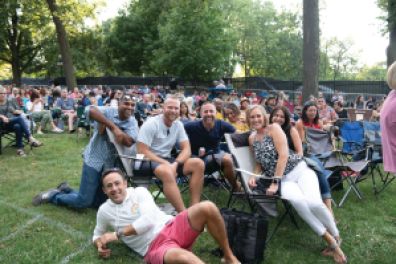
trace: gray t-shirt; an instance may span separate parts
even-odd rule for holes
[[[173,122],[171,127],[166,126],[163,120],[163,114],[147,119],[140,129],[137,141],[143,143],[149,147],[152,152],[158,156],[166,158],[170,158],[173,147],[178,143],[189,140],[183,125],[179,120]]]
[[[14,116],[14,111],[17,110],[13,104],[13,103],[8,100],[6,100],[6,102],[4,105],[0,105],[0,115],[3,115],[8,117],[9,118],[15,117]]]

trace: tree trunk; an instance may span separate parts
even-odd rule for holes
[[[20,52],[21,38],[21,34],[19,30],[18,29],[18,17],[16,12],[15,11],[11,18],[11,26],[9,30],[8,31],[8,43],[11,54],[11,63],[12,69],[13,83],[18,87],[22,86],[21,85],[21,80],[22,74],[21,69]]]
[[[61,20],[57,14],[58,8],[56,4],[56,0],[46,0],[49,7],[50,12],[51,12],[54,24],[55,24],[59,46],[62,58],[65,77],[67,86],[70,91],[77,85],[72,58],[71,52],[65,28]]]
[[[387,48],[387,64],[388,68],[395,60],[396,62],[396,0],[388,0],[388,20],[389,40],[389,44]]]
[[[389,32],[389,44],[386,51],[387,53],[387,64],[388,68],[395,60],[396,62],[396,28]]]
[[[318,0],[304,0],[303,3],[303,102],[307,101],[310,95],[314,95],[317,96],[318,92],[318,84],[319,62],[320,49],[319,44],[319,11]]]

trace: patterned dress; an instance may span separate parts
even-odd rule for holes
[[[276,165],[278,161],[278,154],[274,145],[272,137],[265,135],[261,141],[255,139],[252,145],[254,152],[255,157],[258,162],[261,166],[264,174],[268,177],[273,177],[275,174]],[[293,153],[289,155],[284,174],[285,175],[294,169],[302,159],[302,157]],[[281,175],[276,175],[279,176]]]

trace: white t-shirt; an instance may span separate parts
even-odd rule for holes
[[[136,230],[144,230],[141,234],[121,237],[121,240],[130,248],[142,256],[146,255],[148,248],[151,243],[163,228],[167,222],[174,217],[167,215],[158,208],[151,195],[146,188],[141,187],[135,188],[131,187],[127,189],[127,195],[122,204],[115,204],[109,199],[103,204],[100,207],[97,214],[97,221],[93,236],[93,241],[94,241],[109,230],[116,231],[122,229],[131,224],[133,225]],[[140,222],[139,226],[135,226],[136,222]],[[142,220],[144,220],[144,226],[142,226]]]
[[[185,131],[183,124],[178,120],[172,123],[171,127],[167,127],[164,122],[163,118],[163,114],[152,117],[147,119],[140,129],[137,141],[143,143],[149,147],[152,152],[158,156],[166,158],[170,158],[172,149],[176,144],[184,141],[188,141],[188,137]]]

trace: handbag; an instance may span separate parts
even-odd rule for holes
[[[262,215],[243,212],[228,208],[224,208],[220,210],[224,220],[230,246],[235,256],[243,263],[249,264],[260,263],[264,260],[264,253],[266,244],[266,240],[268,228],[268,219]]]

